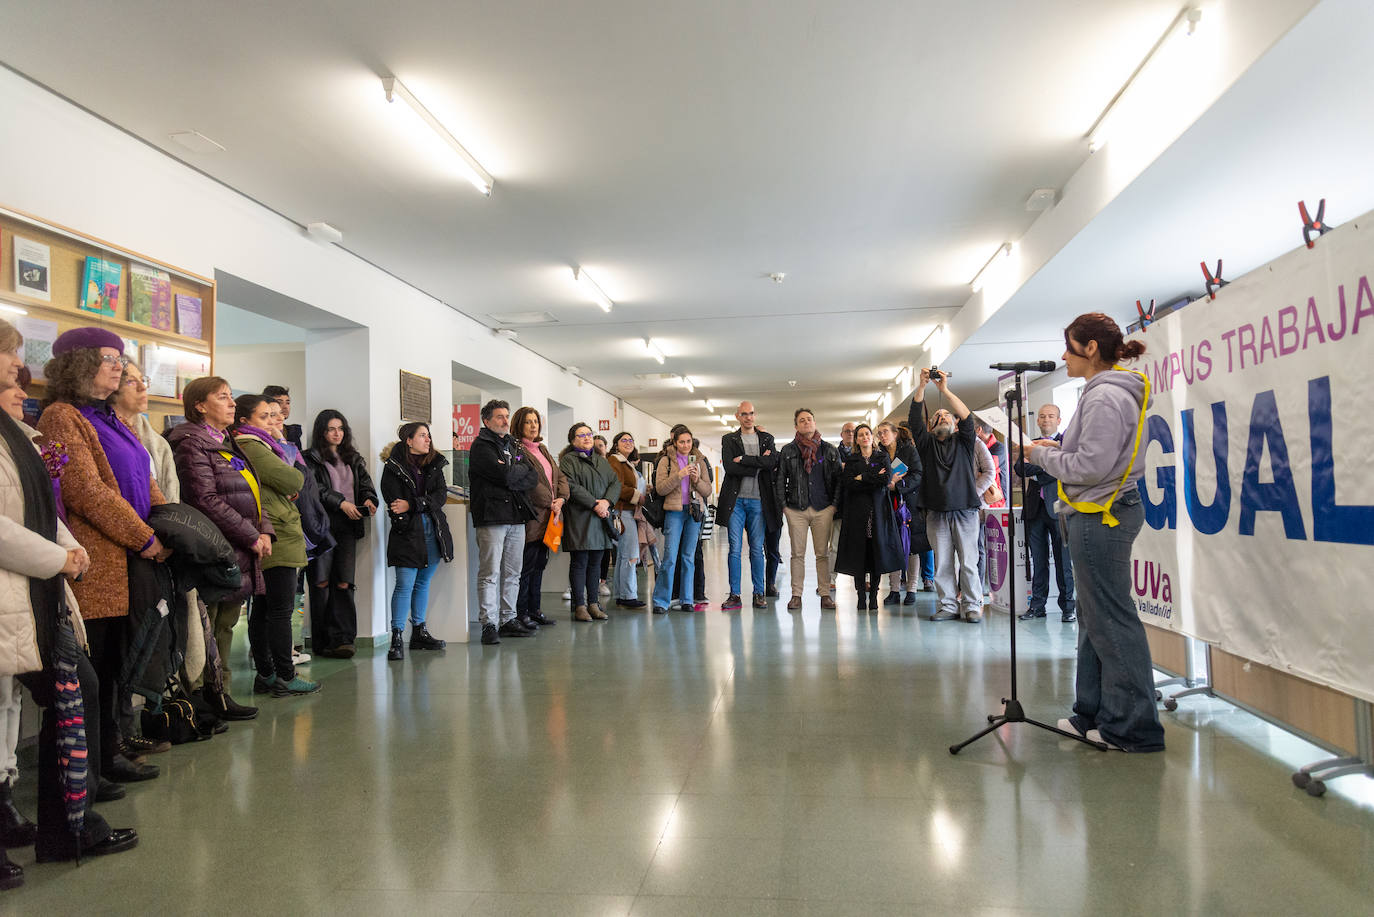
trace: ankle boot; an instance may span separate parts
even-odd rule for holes
[[[856,589],[857,595],[856,604],[858,610],[866,610],[867,602],[867,593],[864,581],[856,578]]]
[[[880,605],[878,597],[878,591],[876,587],[869,590],[869,609],[874,612],[880,611]]]
[[[608,616],[605,614],[597,603],[592,603],[587,606],[587,612],[593,620],[607,620]]]
[[[12,785],[8,779],[0,783],[0,847],[24,847],[34,845],[37,827],[13,806]]]
[[[391,631],[391,642],[387,657],[389,661],[399,661],[404,659],[404,650],[403,629],[394,627]]]
[[[421,623],[413,626],[409,647],[413,650],[419,649],[426,650],[438,650],[446,648],[446,641],[434,637],[427,629],[426,623]]]
[[[204,690],[203,695],[219,718],[228,721],[244,721],[256,718],[259,708],[239,704],[229,695],[227,691],[217,692],[207,686]]]
[[[589,613],[588,607],[584,605],[580,605],[575,607],[572,613],[572,620],[575,622],[591,622],[593,619]]]
[[[23,870],[20,866],[10,861],[2,847],[0,847],[0,890],[7,890],[22,886],[24,882]]]

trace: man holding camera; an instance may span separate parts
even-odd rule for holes
[[[977,569],[980,496],[976,486],[976,432],[971,413],[965,404],[949,390],[948,376],[933,367],[920,370],[920,379],[911,404],[908,421],[924,471],[921,484],[921,496],[926,509],[927,535],[935,554],[935,580],[939,607],[929,620],[937,621],[961,618],[974,624],[982,620],[983,592]],[[932,379],[950,408],[937,410],[928,426],[926,420],[925,389]]]

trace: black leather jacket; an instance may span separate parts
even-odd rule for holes
[[[784,507],[803,510],[810,506],[810,479],[803,467],[801,452],[794,440],[786,443],[781,450],[781,464],[775,479],[775,491],[780,502]],[[827,502],[832,505],[837,501],[842,464],[838,449],[832,443],[821,441],[821,455]]]

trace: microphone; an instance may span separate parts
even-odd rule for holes
[[[990,364],[990,368],[998,370],[1020,373],[1025,372],[1037,372],[1046,373],[1054,371],[1057,365],[1054,361],[1035,361],[1031,362],[1007,362]]]

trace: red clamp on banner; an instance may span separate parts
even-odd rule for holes
[[[1142,332],[1146,330],[1153,323],[1155,316],[1156,300],[1152,299],[1148,311],[1143,308],[1141,299],[1136,301],[1137,310],[1140,321],[1140,327]],[[1205,272],[1206,268],[1204,263],[1203,267]]]
[[[1206,291],[1212,301],[1216,299],[1216,291],[1230,283],[1222,278],[1222,270],[1223,264],[1222,259],[1218,259],[1215,274],[1210,271],[1205,261],[1199,263],[1205,280]]]
[[[1312,237],[1314,233],[1319,237],[1329,231],[1331,227],[1324,222],[1325,198],[1319,202],[1315,221],[1310,217],[1304,201],[1298,202],[1299,211],[1303,222],[1303,239],[1308,249],[1314,248],[1315,242]]]

